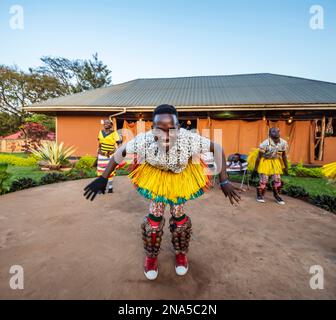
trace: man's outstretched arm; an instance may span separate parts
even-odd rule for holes
[[[233,206],[236,201],[238,203],[241,199],[241,198],[238,192],[239,188],[234,187],[230,182],[228,179],[228,177],[226,169],[226,159],[224,151],[222,147],[218,144],[211,141],[210,144],[210,151],[213,152],[216,165],[217,168],[220,168],[220,174],[219,172],[220,181],[220,185],[222,190],[226,197],[230,197],[228,198]]]
[[[125,144],[119,147],[111,158],[105,170],[102,175],[103,178],[107,179],[110,175],[123,160],[126,156],[126,145],[128,144]]]
[[[89,198],[92,202],[96,196],[99,192],[105,193],[105,190],[108,182],[108,178],[110,175],[122,161],[126,156],[126,143],[119,148],[117,150],[111,158],[105,170],[102,175],[93,181],[84,188],[84,195],[89,201]]]

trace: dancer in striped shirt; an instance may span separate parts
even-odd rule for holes
[[[117,149],[118,145],[122,143],[122,139],[117,132],[113,130],[113,123],[108,119],[104,119],[104,129],[99,132],[98,137],[99,145],[98,150],[97,173],[100,177],[105,170],[111,158]],[[108,193],[113,193],[113,178],[116,172],[115,170],[108,176]]]

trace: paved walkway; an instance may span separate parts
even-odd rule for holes
[[[187,209],[192,218],[194,233],[189,253],[190,271],[184,278],[176,277],[167,223],[159,262],[160,274],[156,281],[150,282],[145,279],[142,268],[143,260],[142,244],[139,227],[147,208],[147,202],[137,195],[126,177],[118,177],[115,182],[116,193],[101,196],[91,204],[82,197],[82,189],[89,180],[76,181],[44,186],[7,195],[0,197],[0,299],[177,299],[294,299],[336,299],[336,216],[306,203],[284,196],[288,203],[285,207],[277,205],[268,193],[266,204],[257,204],[254,199],[254,190],[244,193],[244,199],[239,208],[232,208],[219,189],[213,190],[199,199],[189,202]],[[24,269],[24,290],[14,291],[9,288],[9,270],[11,265],[21,265]],[[309,285],[310,275],[309,270],[312,265],[321,265],[324,270],[324,290],[312,290]]]

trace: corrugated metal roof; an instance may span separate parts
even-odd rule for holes
[[[139,79],[120,84],[63,97],[53,99],[28,107],[27,110],[33,110],[36,106],[46,110],[56,107],[78,107],[110,107],[153,107],[165,103],[173,104],[177,107],[200,106],[200,107],[234,105],[262,105],[311,104],[336,104],[336,83],[332,83],[295,77],[264,73],[260,74],[229,75],[221,76],[204,76],[173,78]]]

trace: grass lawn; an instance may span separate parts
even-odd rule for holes
[[[43,176],[48,175],[46,174],[54,172],[63,173],[59,171],[41,171],[38,166],[15,166],[9,165],[7,169],[7,172],[11,174],[10,178],[5,182],[5,185],[9,187],[14,180],[21,178],[30,178],[37,182],[39,182]],[[92,168],[88,173],[88,177],[94,177],[96,172],[96,168]]]
[[[319,195],[327,195],[332,197],[336,197],[336,185],[331,184],[325,179],[321,178],[299,177],[287,176],[283,176],[282,178],[286,186],[291,186],[289,185],[298,186],[304,188],[308,194],[312,197]],[[26,167],[16,166],[10,165],[6,171],[11,174],[10,178],[5,182],[5,186],[10,187],[10,186],[14,180],[25,177],[26,178],[30,178],[39,183],[42,177],[54,171],[41,171],[38,166],[32,166]],[[118,176],[126,175],[130,172],[128,171],[129,163],[122,168],[117,171]],[[230,174],[230,180],[237,182],[241,182],[242,178],[242,175],[236,175]],[[96,168],[92,168],[87,174],[85,178],[94,177],[96,176]]]
[[[6,153],[0,152],[0,156],[1,154],[4,155],[11,155],[22,158],[28,158],[29,156],[29,154],[20,152],[21,153]]]
[[[40,170],[38,166],[27,167],[27,166],[22,167],[18,166],[10,166],[12,165],[8,166],[7,172],[11,174],[11,175],[8,181],[6,181],[6,185],[10,185],[14,180],[25,177],[26,178],[31,178],[36,181],[38,182],[41,178],[49,172],[45,172]]]
[[[311,195],[314,196],[321,194],[324,194],[332,196],[336,196],[336,185],[333,185],[328,182],[328,180],[321,178],[300,177],[284,176],[283,179],[284,182],[290,185],[294,185],[302,187]]]
[[[329,183],[326,179],[322,178],[299,177],[287,176],[282,176],[284,183],[288,185],[293,185],[302,187],[312,196],[324,194],[332,196],[336,196],[336,186]],[[231,180],[237,182],[241,182],[242,178],[242,175],[232,175],[231,173],[230,178]]]

